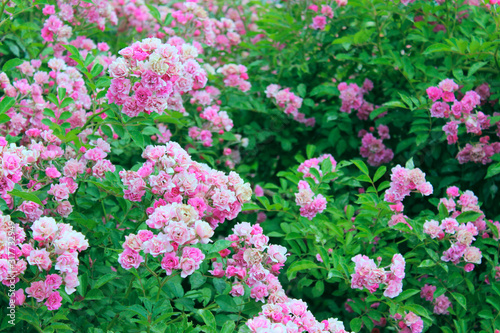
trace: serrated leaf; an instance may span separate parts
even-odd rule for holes
[[[16,58],[6,61],[2,68],[3,71],[5,72],[10,70],[20,65],[24,62],[24,60]]]
[[[404,291],[393,300],[396,302],[401,302],[421,292],[419,291],[421,290],[414,289],[410,289]]]
[[[155,18],[158,23],[161,23],[161,15],[159,11],[156,7],[152,5],[146,4],[146,5],[150,11],[150,14]]]
[[[375,174],[373,178],[373,182],[375,182],[381,178],[386,172],[387,168],[386,166],[380,166],[375,173]]]
[[[15,98],[7,96],[4,96],[4,97],[0,103],[0,114],[2,114],[9,110],[15,104],[16,100]]]
[[[116,274],[109,273],[100,277],[95,283],[93,289],[97,289],[101,287],[107,283],[118,277]]]
[[[464,296],[461,294],[453,292],[454,293],[451,293],[454,298],[456,299],[460,306],[462,306],[466,311],[467,309],[467,302],[465,296]]]
[[[357,166],[359,170],[369,177],[369,173],[368,169],[366,165],[363,161],[359,160],[351,160],[351,162]]]
[[[40,205],[41,206],[43,206],[42,202],[40,200],[36,195],[32,193],[24,192],[14,189],[13,190],[9,192],[9,194],[14,196],[19,197],[25,200],[34,202]]]
[[[210,327],[214,329],[216,328],[216,323],[214,315],[208,310],[202,309],[200,310],[198,310],[199,315],[200,315],[205,323],[206,324]]]
[[[355,332],[359,332],[361,330],[362,324],[362,319],[360,318],[355,318],[350,321],[350,329]]]

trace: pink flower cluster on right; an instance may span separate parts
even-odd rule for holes
[[[461,194],[457,187],[453,186],[447,189],[447,198],[440,199],[440,205],[444,205],[451,215],[440,222],[433,220],[429,220],[424,223],[424,233],[428,234],[432,239],[444,240],[451,243],[450,249],[444,251],[441,260],[448,262],[450,261],[456,265],[460,263],[462,258],[465,263],[464,269],[467,273],[474,269],[474,264],[481,264],[482,254],[479,248],[472,246],[472,242],[476,240],[475,236],[481,235],[481,237],[486,238],[490,237],[489,231],[495,240],[495,233],[487,228],[484,214],[479,207],[478,200],[474,193],[468,190]],[[458,216],[466,212],[476,212],[481,214],[474,222],[460,223],[457,220]],[[500,231],[500,222],[492,222],[495,227]]]
[[[491,127],[490,120],[482,111],[475,111],[475,108],[485,103],[490,94],[488,85],[484,84],[480,86],[475,90],[467,91],[459,101],[455,94],[460,95],[459,86],[451,79],[446,79],[440,82],[438,86],[431,86],[426,91],[429,98],[434,102],[430,110],[431,116],[437,118],[448,118],[449,120],[442,128],[447,136],[448,144],[452,144],[457,143],[459,124],[465,124],[466,132],[477,136],[481,136],[483,131]],[[463,149],[462,148],[456,157],[461,164],[469,162],[487,164],[493,161],[489,158],[493,155],[500,152],[500,142],[489,143],[489,136],[484,136],[479,139],[479,142],[473,144],[467,143]],[[496,122],[497,126],[500,126],[500,122]],[[453,103],[451,106],[447,103]]]
[[[377,266],[373,260],[364,255],[359,254],[352,258],[352,260],[355,264],[354,272],[351,276],[351,288],[363,290],[365,287],[371,293],[373,293],[378,289],[381,284],[385,284],[384,296],[391,298],[397,297],[402,291],[403,286],[402,282],[405,276],[405,260],[401,254],[396,254],[393,256],[389,271],[385,271],[385,269]]]

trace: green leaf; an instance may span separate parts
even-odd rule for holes
[[[246,211],[259,210],[260,208],[261,207],[256,204],[252,203],[244,203],[242,207],[242,211]]]
[[[16,101],[16,99],[12,97],[4,96],[4,97],[0,103],[0,114],[2,114],[9,110],[15,103]]]
[[[429,259],[425,259],[427,260],[423,260],[418,267],[426,268],[429,267],[435,266],[436,263],[433,261]]]
[[[302,83],[298,85],[297,90],[300,97],[304,98],[306,94],[306,85],[303,83]]]
[[[139,132],[133,131],[129,132],[129,133],[132,138],[132,139],[141,149],[144,148],[144,139],[143,135]]]
[[[494,319],[495,316],[492,314],[491,310],[485,310],[487,309],[480,311],[478,314],[478,316],[484,319]]]
[[[64,88],[59,88],[57,89],[58,95],[58,99],[62,101],[65,98],[66,94],[66,89]]]
[[[375,173],[375,174],[373,178],[373,182],[375,182],[381,178],[386,172],[387,168],[386,166],[380,166]]]
[[[228,312],[239,312],[238,308],[232,296],[227,295],[220,295],[215,297],[215,301],[217,305],[221,308],[221,310]],[[215,279],[214,282],[214,287],[216,287],[217,293],[221,293],[226,289],[227,285],[225,281],[219,279]]]
[[[460,306],[462,306],[466,311],[467,309],[467,304],[465,296],[464,296],[461,294],[453,292],[454,293],[451,293],[454,298],[456,299]]]
[[[423,53],[424,55],[437,52],[443,52],[450,51],[450,46],[444,44],[438,43],[437,43],[428,47]]]
[[[171,13],[168,13],[165,18],[165,20],[163,25],[166,26],[170,26],[173,20],[173,17]]]
[[[148,318],[149,314],[145,308],[137,304],[135,304],[127,308],[127,311],[131,311],[131,312],[140,316],[147,320],[148,320]]]
[[[306,154],[308,159],[311,159],[314,155],[314,151],[315,153],[316,147],[313,145],[307,145],[306,150]]]
[[[207,278],[206,276],[202,275],[199,271],[195,271],[189,278],[189,279],[192,289],[196,289],[203,285],[206,282]]]
[[[315,263],[309,260],[301,260],[294,263],[288,268],[287,273],[290,279],[295,276],[297,271],[307,270],[320,267]]]
[[[182,127],[183,125],[178,119],[173,117],[169,115],[161,115],[155,118],[155,120],[159,122],[167,123],[171,123],[179,126]]]
[[[230,320],[226,321],[224,325],[223,325],[221,330],[220,333],[233,333],[235,328],[235,323],[236,322]]]
[[[158,23],[161,23],[161,15],[159,11],[156,7],[152,5],[146,4],[146,5],[150,11],[150,14],[155,18]]]
[[[499,163],[495,163],[490,165],[488,168],[487,173],[485,177],[485,179],[488,178],[495,176],[500,173],[500,161]]]
[[[215,329],[216,327],[216,323],[215,318],[212,313],[208,310],[200,309],[202,310],[198,310],[199,315],[200,315],[205,323],[206,324],[210,327]]]
[[[399,296],[398,296],[393,300],[396,302],[401,302],[411,297],[416,294],[420,293],[420,290],[414,289],[411,289],[403,291]]]
[[[228,248],[232,243],[232,241],[222,239],[215,242],[212,246],[210,250],[210,253],[214,253]]]
[[[235,135],[232,133],[230,132],[226,132],[221,135],[220,134],[220,139],[221,138],[227,141],[237,141],[237,139]]]
[[[8,116],[4,114],[0,114],[0,124],[6,123],[7,122],[11,120],[11,117]]]
[[[468,71],[467,76],[470,77],[475,73],[481,68],[487,64],[487,62],[475,62],[470,68]]]
[[[67,111],[65,112],[63,112],[59,117],[60,120],[66,120],[72,117],[72,113]]]
[[[112,273],[110,273],[100,277],[95,283],[93,287],[93,289],[97,289],[101,287],[112,280],[117,278],[117,275]]]
[[[20,65],[25,61],[17,58],[13,58],[15,59],[11,59],[4,63],[2,70],[5,72],[11,70],[11,69]]]
[[[369,172],[367,167],[365,163],[363,161],[359,160],[351,160],[351,162],[355,164],[361,172],[362,172],[366,175],[369,176]]]
[[[415,168],[413,160],[413,157],[411,157],[406,163],[405,168],[410,169],[410,170]]]
[[[59,102],[56,96],[57,95],[55,95],[51,93],[47,97],[48,100],[57,106],[59,106]]]
[[[14,189],[13,190],[9,192],[9,194],[14,196],[19,197],[27,201],[35,202],[41,206],[43,206],[43,205],[39,198],[33,193],[24,192]]]
[[[111,84],[111,79],[108,77],[101,77],[97,80],[96,85],[96,87],[99,88],[105,88],[110,86]]]
[[[360,318],[355,318],[350,321],[350,329],[355,332],[359,332],[361,330],[362,324],[362,319]]]
[[[92,77],[96,77],[102,73],[104,68],[100,63],[95,63],[95,64],[92,69],[90,73]]]
[[[409,305],[405,305],[405,308],[410,311],[411,311],[420,316],[422,316],[427,318],[430,320],[432,320],[428,312],[423,306],[416,304],[407,304]]]
[[[85,300],[89,301],[90,300],[97,300],[104,299],[105,297],[102,291],[98,289],[91,289],[85,296]]]
[[[456,220],[460,223],[465,223],[475,221],[484,214],[476,212],[470,211],[465,211],[456,217]]]
[[[61,101],[60,108],[64,108],[68,106],[73,103],[74,103],[74,102],[73,98],[69,97],[65,98],[62,102]]]

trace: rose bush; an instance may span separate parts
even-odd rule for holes
[[[0,267],[2,317],[0,329],[7,332],[336,332],[498,332],[500,325],[499,201],[500,159],[499,10],[497,0],[435,1],[325,0],[305,1],[198,1],[2,0],[0,15]]]

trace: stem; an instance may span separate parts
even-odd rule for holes
[[[135,276],[132,276],[131,280],[127,289],[125,296],[125,298],[129,298],[128,297],[131,291],[133,282],[135,280]]]
[[[6,0],[8,1],[2,2],[2,5],[0,15],[0,20],[2,19],[4,12],[5,8],[7,4],[10,0]]]
[[[104,110],[103,110],[99,112],[92,115],[86,122],[81,129],[81,133],[82,132],[84,131],[86,127],[88,127],[93,119],[94,118],[97,116],[102,114],[108,110],[106,109]]]

